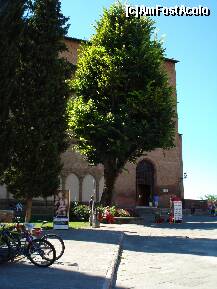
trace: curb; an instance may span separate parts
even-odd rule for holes
[[[119,242],[118,247],[115,251],[114,256],[108,269],[106,274],[104,283],[102,287],[102,289],[112,289],[113,281],[115,273],[119,260],[119,256],[122,249],[122,246],[124,237],[124,233],[121,233],[121,235],[119,239]]]

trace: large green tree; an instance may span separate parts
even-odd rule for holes
[[[64,59],[60,57],[60,53],[66,49],[64,42],[64,37],[67,33],[68,27],[66,24],[67,20],[61,13],[61,5],[59,0],[34,0],[30,7],[31,11],[26,28],[24,38],[21,44],[21,52],[20,65],[18,71],[19,86],[17,89],[16,101],[14,101],[11,110],[11,120],[15,136],[12,155],[13,155],[10,166],[3,177],[9,191],[17,198],[25,198],[27,207],[26,214],[27,222],[31,217],[32,197],[52,195],[59,186],[59,176],[61,169],[60,155],[67,147],[67,138],[66,134],[67,124],[67,116],[66,112],[68,95],[68,86],[65,79],[69,76],[69,68],[68,63]]]
[[[17,68],[19,64],[20,52],[20,48],[19,44],[22,37],[23,32],[25,23],[23,15],[26,8],[26,1],[24,0],[17,1],[11,0],[0,0],[0,69],[0,175],[3,173],[9,163],[10,155],[11,144],[13,140],[12,137],[12,131],[10,123],[10,106],[14,99],[16,92],[16,74]]]
[[[172,89],[169,85],[167,77],[163,66],[164,62],[164,50],[159,40],[153,34],[155,28],[152,19],[145,17],[140,18],[133,17],[125,18],[125,8],[120,2],[115,4],[109,9],[104,11],[103,15],[96,25],[96,32],[88,43],[83,46],[80,52],[75,76],[71,83],[74,93],[69,103],[69,109],[70,118],[69,125],[72,135],[77,141],[77,146],[81,153],[85,155],[90,163],[96,164],[102,163],[104,167],[105,186],[101,201],[105,204],[111,204],[115,180],[124,167],[127,161],[133,161],[145,152],[158,148],[170,148],[173,144],[175,125],[174,100],[172,96]]]

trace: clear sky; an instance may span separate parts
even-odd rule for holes
[[[183,162],[184,172],[187,172],[187,177],[184,181],[185,194],[185,198],[199,198],[209,193],[217,194],[217,4],[215,0],[151,0],[147,1],[143,0],[132,0],[128,2],[132,5],[138,5],[153,6],[158,5],[170,7],[177,5],[184,5],[191,7],[200,5],[208,7],[211,11],[211,16],[194,16],[190,17],[186,16],[167,16],[153,17],[159,30],[159,35],[165,35],[165,45],[167,57],[176,59],[180,61],[176,66],[177,76],[177,86],[179,122],[179,132],[183,134]],[[64,15],[70,17],[69,23],[71,24],[69,31],[69,36],[84,39],[88,39],[94,32],[93,23],[102,15],[103,7],[108,7],[115,1],[111,0],[62,0],[62,10]]]

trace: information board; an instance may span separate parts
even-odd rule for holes
[[[68,190],[58,190],[54,196],[54,209],[53,228],[56,229],[68,229],[69,227],[69,219],[70,199],[70,191]]]
[[[173,208],[174,218],[174,222],[177,221],[182,221],[182,201],[173,201]]]

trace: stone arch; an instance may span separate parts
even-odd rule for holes
[[[66,178],[65,183],[65,188],[66,190],[70,190],[70,199],[71,203],[73,201],[79,201],[79,178],[73,173],[69,174]]]
[[[142,159],[137,165],[136,170],[136,180],[137,200],[137,204],[141,206],[149,206],[150,202],[151,201],[152,201],[155,182],[154,180],[155,178],[155,168],[152,162],[146,159]]]
[[[91,195],[94,195],[95,200],[96,198],[96,181],[94,177],[92,175],[88,174],[84,177],[82,185],[82,201],[84,202],[88,202],[90,199]]]
[[[99,181],[99,202],[101,199],[102,194],[104,187],[104,176],[102,176]]]

